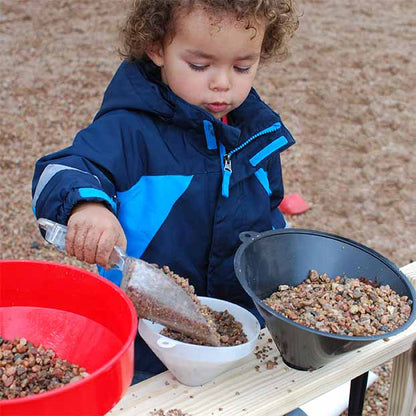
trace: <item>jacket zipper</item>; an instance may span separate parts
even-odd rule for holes
[[[224,154],[223,159],[224,168],[223,171],[222,196],[229,198],[229,185],[232,172],[231,156],[245,147],[254,140],[259,137],[266,134],[272,133],[279,130],[281,127],[281,122],[277,122],[269,127],[257,133],[251,137],[239,146],[235,148],[228,153]]]

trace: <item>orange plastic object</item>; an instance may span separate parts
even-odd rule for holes
[[[300,214],[311,208],[302,197],[298,194],[294,193],[295,194],[289,194],[285,196],[279,206],[282,213],[291,215]]]
[[[133,375],[133,344],[137,329],[137,318],[135,310],[129,298],[115,285],[98,275],[76,267],[43,261],[14,260],[0,262],[0,335],[6,339],[21,338],[54,350],[57,356],[86,368],[89,376],[83,379],[51,391],[22,398],[5,400],[0,400],[0,415],[9,416],[104,415],[121,399],[131,382]]]

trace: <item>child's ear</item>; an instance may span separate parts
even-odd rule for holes
[[[160,42],[156,42],[152,44],[146,49],[146,53],[148,57],[152,60],[154,64],[160,67],[163,67],[164,63],[164,58],[163,47],[161,43]]]

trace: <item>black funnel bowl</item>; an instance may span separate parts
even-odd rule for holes
[[[234,268],[240,283],[253,300],[285,362],[290,367],[301,370],[312,370],[321,367],[340,354],[357,349],[374,341],[393,336],[408,328],[415,319],[415,292],[410,282],[398,268],[384,257],[371,249],[351,240],[338,236],[312,230],[298,229],[284,229],[260,233],[246,232],[240,234],[242,244],[237,251],[234,260]],[[296,286],[306,279],[311,268],[317,270],[319,274],[326,273],[332,278],[338,275],[354,278],[363,277],[373,281],[377,280],[379,285],[388,285],[402,296],[407,296],[411,301],[412,310],[409,320],[401,327],[388,333],[372,336],[348,336],[325,333],[299,324],[274,311],[262,301],[276,291],[279,285],[287,285]]]

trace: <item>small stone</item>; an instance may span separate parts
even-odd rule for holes
[[[39,242],[38,240],[34,240],[31,245],[31,249],[39,250],[40,248]]]
[[[358,306],[354,304],[355,305],[352,305],[349,309],[349,310],[351,314],[355,314],[358,313],[359,309],[359,307]]]

